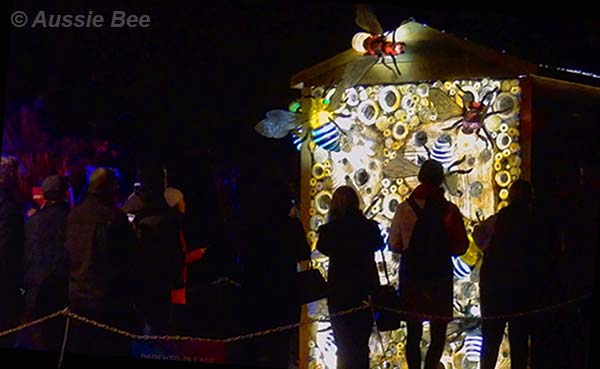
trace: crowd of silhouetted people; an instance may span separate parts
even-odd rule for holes
[[[310,261],[311,253],[303,226],[292,203],[288,186],[277,179],[263,183],[241,182],[239,191],[240,211],[228,230],[228,241],[235,245],[237,273],[202,285],[197,294],[189,282],[194,266],[205,262],[206,247],[189,245],[184,228],[186,201],[182,190],[168,186],[163,168],[151,164],[139,167],[139,184],[123,204],[117,205],[118,181],[113,169],[100,167],[91,172],[74,200],[72,183],[54,174],[42,182],[43,204],[38,208],[25,208],[17,198],[19,163],[13,157],[2,156],[0,179],[0,332],[67,307],[74,313],[129,332],[156,335],[183,334],[224,338],[238,334],[262,331],[299,322],[301,305],[295,298],[294,280],[302,262]],[[516,180],[510,188],[509,205],[480,223],[473,232],[474,241],[484,252],[480,281],[483,343],[481,369],[494,369],[506,324],[508,328],[512,369],[554,368],[559,360],[546,319],[556,313],[531,314],[533,310],[556,303],[558,237],[542,212],[535,205],[532,186],[524,180]],[[407,327],[406,358],[409,369],[438,369],[446,340],[447,327],[453,316],[453,257],[466,253],[469,243],[461,211],[444,197],[442,164],[430,159],[422,164],[418,177],[420,184],[395,210],[388,242],[391,251],[401,254],[398,294]],[[338,316],[334,314],[367,302],[381,285],[374,253],[387,247],[378,224],[363,215],[355,188],[343,185],[334,191],[327,222],[320,227],[316,250],[330,258],[327,276],[328,305],[335,342],[339,369],[369,369],[369,341],[376,319],[369,309]],[[298,328],[245,340],[234,361],[274,367],[285,367],[297,360]],[[73,352],[128,355],[132,349],[130,338],[73,320],[70,326],[66,350]],[[65,328],[64,320],[57,319],[0,338],[0,346],[53,351],[60,350]],[[424,321],[428,321],[431,340],[424,359],[420,356]]]

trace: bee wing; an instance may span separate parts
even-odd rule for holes
[[[449,96],[445,92],[440,89],[436,88],[431,88],[429,91],[429,99],[432,103],[433,107],[435,107],[437,111],[438,121],[444,121],[450,118],[462,116],[463,112],[461,107]]]
[[[346,65],[342,79],[337,85],[334,93],[330,100],[331,111],[334,111],[338,108],[341,102],[343,95],[347,89],[357,84],[377,61],[377,57],[369,56],[360,56],[350,62]]]
[[[256,124],[254,129],[260,134],[269,138],[283,138],[293,129],[300,125],[300,116],[294,113],[279,109],[269,111],[266,115],[267,117]]]
[[[383,31],[382,27],[376,17],[368,6],[360,4],[356,4],[356,16],[355,21],[358,26],[372,34],[382,35]]]
[[[267,120],[273,121],[289,130],[296,128],[300,123],[300,115],[286,110],[280,109],[276,109],[270,111],[266,113]]]
[[[260,134],[266,137],[271,138],[283,138],[288,134],[290,130],[283,127],[276,122],[266,119],[264,119],[255,125],[255,130]]]
[[[402,156],[397,156],[388,163],[383,169],[383,173],[386,177],[391,178],[401,178],[412,177],[417,176],[420,168],[419,166],[407,159]]]

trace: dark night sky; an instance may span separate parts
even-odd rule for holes
[[[315,2],[259,5],[248,2],[229,2],[219,5],[181,5],[170,1],[128,2],[86,2],[86,6],[73,2],[56,2],[52,5],[40,5],[36,0],[13,4],[13,9],[35,14],[39,10],[67,14],[86,14],[89,9],[108,18],[112,10],[121,9],[133,14],[150,14],[151,26],[145,29],[25,29],[11,29],[7,93],[8,100],[44,96],[46,112],[56,132],[96,133],[108,136],[121,145],[132,145],[134,151],[159,151],[173,159],[190,156],[194,150],[218,165],[257,163],[256,157],[270,158],[281,167],[289,166],[296,173],[298,157],[289,141],[266,140],[254,133],[253,126],[270,109],[286,105],[300,93],[289,88],[289,79],[293,74],[349,48],[351,38],[359,29],[354,23],[353,3],[331,2]],[[371,7],[385,29],[391,29],[410,17],[428,25],[486,45],[532,62],[577,68],[596,73],[600,72],[592,51],[598,49],[600,22],[584,12],[564,11],[553,8],[547,15],[536,15],[533,10],[511,14],[505,9],[484,9],[461,12],[448,7],[440,8],[410,9],[377,2]]]

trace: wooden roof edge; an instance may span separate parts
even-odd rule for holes
[[[583,93],[597,95],[600,97],[600,87],[581,83],[564,80],[535,74],[531,74],[530,77],[535,81],[539,81],[543,83],[553,84],[561,88],[572,89],[577,89],[583,92]]]
[[[316,75],[322,74],[328,71],[349,62],[353,58],[357,56],[358,52],[351,48],[350,48],[327,59],[317,64],[307,68],[293,75],[290,80],[290,88],[302,88],[304,81],[312,79]]]

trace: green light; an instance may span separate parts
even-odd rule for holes
[[[330,104],[331,100],[329,99],[323,99],[323,104],[327,105]]]
[[[299,101],[295,101],[291,103],[290,103],[289,107],[289,111],[296,113],[300,109],[301,105]]]

